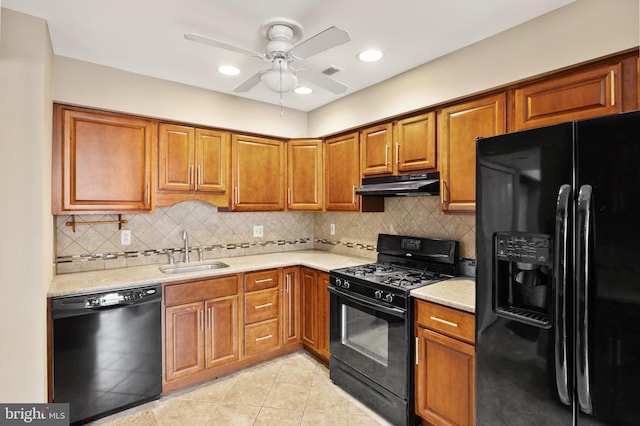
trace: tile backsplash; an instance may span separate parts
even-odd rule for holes
[[[122,215],[129,222],[122,227],[131,231],[131,245],[120,245],[120,232],[116,224],[77,225],[75,233],[66,223],[72,219],[67,215],[56,216],[56,262],[58,274],[82,271],[167,263],[166,250],[174,251],[177,262],[183,257],[182,231],[188,230],[192,261],[198,259],[198,249],[202,248],[205,259],[306,249],[317,249],[375,259],[377,234],[386,233],[459,240],[461,245],[461,258],[475,258],[475,216],[440,215],[437,196],[385,198],[385,213],[305,212],[218,212],[217,208],[207,203],[196,201],[183,202],[170,207],[159,208],[152,214]],[[76,215],[76,222],[117,220],[117,215]],[[263,237],[253,237],[253,228],[256,224],[264,227]],[[331,224],[335,224],[335,235],[330,235]]]

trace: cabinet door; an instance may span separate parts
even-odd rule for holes
[[[290,267],[284,269],[283,274],[284,289],[282,298],[283,338],[283,344],[299,342],[301,338],[300,336],[301,324],[301,294],[300,271],[300,267]]]
[[[439,123],[438,149],[440,153],[441,191],[441,208],[443,212],[475,212],[475,186],[476,138],[481,137],[487,137],[501,134],[506,132],[505,109],[505,94],[499,94],[445,108],[441,111]]]
[[[361,165],[363,176],[370,176],[390,174],[393,172],[392,152],[393,134],[393,127],[392,123],[388,123],[364,129],[360,133]]]
[[[271,211],[284,210],[285,160],[286,156],[284,142],[278,140],[238,135],[232,135],[232,144],[233,171],[232,180],[233,189],[232,210],[237,211]]]
[[[52,210],[53,214],[147,211],[152,210],[151,193],[151,168],[152,148],[156,140],[156,129],[154,124],[149,120],[131,116],[105,113],[56,105],[54,109],[54,132],[52,156]]]
[[[158,158],[158,188],[161,190],[174,190],[185,191],[192,190],[194,185],[194,172],[193,168],[195,155],[194,146],[195,131],[192,127],[175,125],[160,122],[159,127]]]
[[[239,340],[240,338],[238,324],[238,295],[209,300],[205,303],[206,315],[206,368],[211,368],[234,361],[239,359]]]
[[[359,211],[360,207],[360,196],[355,195],[355,191],[360,184],[360,173],[359,142],[358,133],[354,132],[343,136],[327,139],[325,142],[325,202],[326,210],[331,211]]]
[[[422,418],[431,424],[442,425],[474,425],[474,347],[470,345],[417,326],[416,331],[417,345],[417,365],[415,371],[415,389],[416,413]]]
[[[561,77],[553,77],[547,80],[527,85],[515,90],[515,128],[518,130],[585,118],[617,113],[622,111],[621,63],[607,65],[588,70],[583,70]]]
[[[229,133],[212,130],[196,129],[195,134],[195,190],[202,192],[214,192],[223,193],[227,191],[228,173],[229,149]]]
[[[322,272],[318,272],[317,284],[318,315],[318,351],[320,356],[327,362],[328,362],[330,355],[330,295],[328,291],[329,281],[329,274]]]
[[[302,319],[302,339],[304,344],[314,348],[318,348],[318,325],[319,321],[318,314],[318,302],[317,279],[317,274],[314,270],[306,268],[301,268],[300,276],[301,282]]]
[[[203,331],[204,313],[203,303],[199,302],[167,308],[165,312],[165,346],[166,380],[168,381],[188,376],[203,370],[205,366],[204,351],[204,335]]]
[[[322,210],[323,184],[323,145],[321,140],[292,140],[287,143],[287,184],[287,208],[290,210],[295,210],[318,211]]]
[[[435,127],[436,119],[435,112],[423,114],[397,121],[395,125],[395,167],[398,173],[403,173],[421,170],[436,169],[436,136]]]

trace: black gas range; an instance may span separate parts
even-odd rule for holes
[[[408,295],[413,289],[456,276],[456,263],[458,256],[459,245],[457,241],[447,240],[441,240],[385,234],[379,234],[378,239],[378,254],[376,263],[367,264],[331,270],[330,275],[330,284],[347,293],[359,295],[390,306],[406,309]]]
[[[413,312],[410,293],[413,289],[445,280],[456,276],[459,245],[457,241],[442,240],[385,234],[379,234],[378,239],[378,251],[377,262],[368,264],[331,270],[329,290],[330,294],[330,377],[335,383],[395,425],[412,425],[416,423],[413,404]]]

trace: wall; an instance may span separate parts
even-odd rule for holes
[[[233,130],[242,130],[276,136],[297,137],[306,137],[307,131],[306,113],[285,108],[282,116],[279,106],[257,102],[233,96],[155,78],[140,75],[65,57],[55,56],[53,64],[53,97],[56,102],[66,103],[137,114],[153,117]]]
[[[409,71],[396,77],[312,111],[308,114],[309,134],[318,137],[371,122],[510,83],[529,77],[638,46],[640,27],[638,0],[617,0],[613,2],[598,0],[576,0],[575,2],[516,27]]]
[[[0,308],[0,402],[46,402],[46,292],[53,275],[52,219],[50,214],[51,186],[51,101],[50,72],[52,55],[48,29],[45,21],[4,9],[1,14],[0,57],[0,157],[3,161],[0,170],[0,191],[3,207],[0,211],[0,221],[4,224],[3,243],[0,247],[0,268],[2,272]]]
[[[202,248],[205,259],[277,252],[315,248],[360,257],[375,258],[378,233],[388,233],[458,240],[461,244],[461,257],[475,258],[475,225],[474,216],[439,215],[439,197],[392,197],[385,200],[385,213],[321,213],[297,212],[219,213],[216,207],[203,202],[194,201],[182,202],[170,207],[157,208],[155,214],[122,215],[129,222],[122,228],[132,230],[132,245],[120,245],[120,233],[116,225],[78,225],[75,232],[66,224],[71,216],[56,216],[56,238],[57,272],[62,273],[168,263],[167,250],[174,252],[176,261],[182,260],[184,243],[181,237],[185,229],[189,235],[192,260],[198,260],[198,248]],[[74,218],[79,221],[116,220],[114,215],[95,216],[80,215]],[[253,238],[253,225],[263,225],[265,237]],[[330,224],[336,225],[336,235],[330,235]]]

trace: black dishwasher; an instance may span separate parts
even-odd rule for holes
[[[162,388],[161,302],[161,285],[154,285],[109,292],[52,298],[53,350],[53,381],[54,402],[70,403],[70,423],[82,424],[137,405],[159,398]]]

